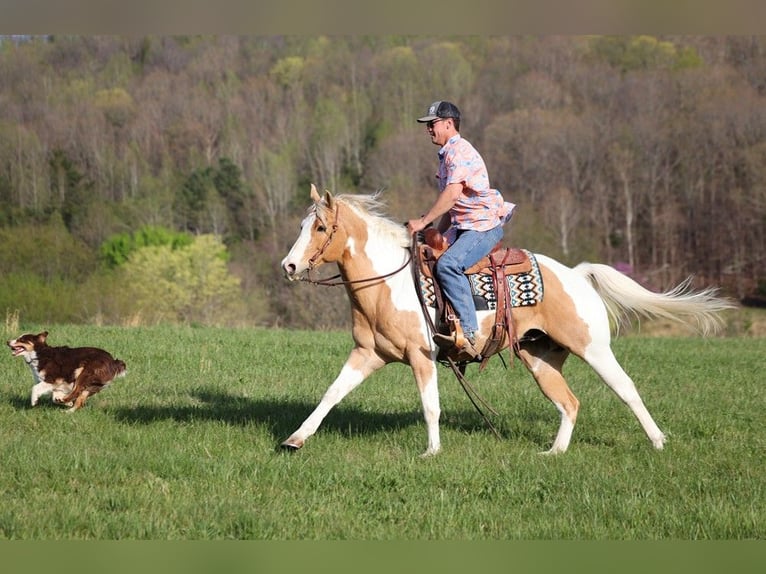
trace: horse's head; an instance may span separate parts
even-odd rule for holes
[[[281,265],[286,277],[291,281],[300,278],[302,274],[325,263],[338,261],[342,254],[345,243],[344,234],[338,224],[338,202],[329,191],[325,191],[324,197],[320,196],[314,184],[311,184],[311,197],[313,204],[307,216],[303,219],[299,236],[287,255],[282,261]]]

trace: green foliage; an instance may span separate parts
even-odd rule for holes
[[[238,237],[249,236],[251,230],[247,229],[248,222],[242,217],[243,213],[243,209],[247,196],[244,185],[242,170],[232,161],[228,158],[223,157],[219,159],[218,168],[213,172],[213,184],[225,203],[227,211],[231,216],[235,225],[234,235]]]
[[[27,224],[14,227],[0,228],[0,275],[5,276],[15,272],[19,273],[36,275],[43,281],[51,281],[59,278],[81,280],[94,271],[97,266],[95,254],[68,232],[59,216],[55,213],[48,224]]]
[[[242,313],[239,279],[230,274],[226,266],[228,252],[219,238],[211,235],[202,235],[194,238],[191,244],[177,248],[167,245],[143,247],[133,252],[121,269],[126,286],[134,303],[135,312],[144,317],[149,323],[168,322],[201,323],[207,325],[224,324],[235,321]]]
[[[132,117],[135,112],[133,99],[127,91],[122,88],[111,88],[97,91],[95,95],[95,105],[102,110],[109,123],[117,127],[125,125]]]
[[[27,270],[21,270],[2,274],[2,282],[0,282],[0,312],[5,314],[16,312],[25,321],[42,324],[65,323],[80,323],[85,315],[86,302],[81,288],[81,284],[69,278],[58,275],[47,276]]]
[[[49,160],[51,195],[51,206],[60,211],[67,228],[71,231],[81,225],[86,216],[90,204],[95,200],[96,192],[91,182],[64,150],[55,149],[51,155]]]
[[[215,192],[213,181],[213,168],[207,167],[192,172],[184,182],[177,194],[173,209],[178,214],[185,229],[194,230],[200,229],[203,225],[202,220],[207,209],[208,200]]]
[[[691,47],[682,47],[677,49],[677,52],[674,64],[674,69],[679,70],[695,68],[700,68],[705,64],[697,51]]]
[[[428,46],[423,52],[421,57],[424,70],[424,80],[429,92],[437,93],[450,94],[449,99],[455,102],[464,102],[469,95],[474,82],[474,74],[470,62],[465,58],[461,45],[457,42],[439,42]],[[479,128],[475,124],[472,129]]]
[[[130,233],[120,233],[109,238],[100,246],[100,255],[103,262],[110,268],[114,268],[124,264],[135,251],[144,247],[161,246],[167,246],[172,250],[181,248],[190,245],[193,240],[192,235],[186,232],[176,232],[166,228],[158,226],[146,225]]]
[[[375,64],[379,74],[377,88],[378,92],[377,97],[382,102],[397,102],[397,105],[381,105],[381,122],[390,122],[395,129],[401,129],[405,126],[412,127],[413,118],[422,112],[422,107],[434,100],[429,89],[426,96],[419,98],[419,88],[423,87],[422,76],[423,71],[418,62],[418,57],[414,49],[410,46],[394,46],[378,55]],[[421,100],[426,99],[425,105]]]
[[[636,70],[663,69],[680,69],[700,66],[702,62],[698,54],[690,47],[685,47],[681,51],[671,42],[659,40],[652,36],[641,35],[637,36],[597,36],[591,39],[590,48],[592,54],[625,72]]]
[[[284,88],[292,88],[299,83],[302,77],[305,64],[303,57],[291,56],[279,60],[273,67],[270,72],[271,78],[279,85]]]
[[[246,196],[241,169],[228,158],[221,157],[217,166],[210,166],[195,170],[188,176],[176,194],[174,206],[182,227],[191,231],[204,233],[228,231],[235,237],[249,236],[251,230],[247,229],[248,222],[241,215]],[[222,213],[218,206],[222,204],[226,210]],[[219,216],[223,219],[223,224],[218,220]]]

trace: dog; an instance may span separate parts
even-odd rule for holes
[[[114,379],[125,375],[127,371],[126,364],[103,349],[92,347],[83,347],[71,348],[66,346],[54,347],[47,344],[48,331],[44,331],[38,334],[25,334],[6,342],[13,356],[22,356],[30,368],[35,382],[31,395],[31,405],[35,407],[42,396],[52,394],[53,402],[70,407],[68,411],[73,412],[81,408],[89,396],[96,394],[111,383]]]

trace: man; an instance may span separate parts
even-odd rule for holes
[[[440,146],[437,178],[440,193],[431,207],[422,217],[408,221],[408,229],[412,234],[420,231],[433,222],[451,245],[439,259],[434,270],[439,284],[460,322],[465,338],[462,350],[474,359],[480,355],[475,343],[478,326],[475,306],[469,281],[463,272],[488,254],[503,237],[503,226],[510,218],[516,205],[505,201],[499,191],[491,188],[485,163],[474,147],[459,134],[461,113],[452,102],[436,101],[429,107],[426,115],[416,120],[424,124],[433,144]],[[454,336],[437,333],[433,339],[440,347],[450,347],[456,344]]]

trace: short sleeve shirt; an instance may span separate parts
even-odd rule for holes
[[[515,205],[505,201],[499,191],[490,187],[489,176],[483,159],[476,149],[458,134],[451,138],[439,151],[439,169],[437,176],[440,193],[451,183],[463,183],[463,194],[449,212],[452,226],[458,229],[470,229],[478,231],[487,231],[509,220]]]

